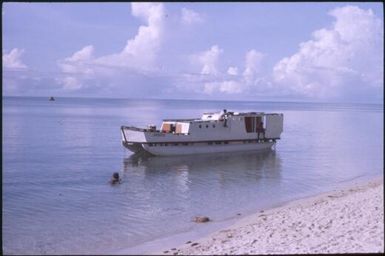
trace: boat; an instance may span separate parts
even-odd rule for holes
[[[200,118],[184,119],[164,119],[159,131],[155,125],[150,125],[146,128],[140,128],[132,126],[121,126],[122,145],[129,150],[135,153],[147,153],[157,156],[166,156],[217,153],[248,151],[255,151],[274,148],[273,147],[280,138],[283,131],[283,113],[247,112],[228,112],[225,108],[223,111],[212,113],[204,113]]]
[[[212,170],[223,174],[230,173],[234,170],[243,170],[246,172],[253,170],[253,175],[260,175],[262,171],[269,170],[269,174],[278,177],[282,167],[281,160],[275,150],[270,149],[266,150],[262,150],[257,153],[253,151],[245,152],[232,152],[208,154],[181,155],[177,157],[173,156],[164,156],[160,157],[149,154],[133,154],[123,159],[123,168],[125,172],[131,172],[138,168],[143,171],[142,173],[146,175],[152,176],[156,174],[159,175],[159,167],[162,167],[163,173],[164,174],[168,172],[165,170],[172,170],[180,172],[186,172],[184,171],[199,173],[204,170]]]
[[[49,99],[49,101],[55,101],[55,99],[52,95]]]

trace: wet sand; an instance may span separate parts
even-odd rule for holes
[[[289,254],[312,253],[375,253],[384,252],[384,206],[383,177],[358,185],[353,185],[331,192],[308,198],[297,200],[280,207],[258,212],[242,219],[226,229],[215,232],[198,240],[187,242],[178,247],[164,250],[155,254],[185,255],[238,254]]]

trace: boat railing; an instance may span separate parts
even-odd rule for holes
[[[149,129],[140,128],[132,126],[123,126],[120,128],[134,131],[139,131],[143,132],[148,130]]]
[[[201,120],[198,118],[191,118],[189,119],[163,119],[163,122],[189,122]]]
[[[122,131],[123,130],[125,129],[134,131],[143,132],[149,132],[162,134],[167,133],[169,133],[177,135],[189,135],[189,133],[176,133],[175,131],[171,132],[172,131],[168,132],[159,130],[154,130],[150,129],[140,128],[132,126],[121,126]]]

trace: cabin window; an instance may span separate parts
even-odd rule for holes
[[[218,145],[222,143],[220,142],[215,142],[215,144],[219,144]]]
[[[176,125],[172,124],[171,123],[171,128],[170,133],[177,131],[176,130]]]
[[[202,125],[199,125],[199,128],[202,128]]]
[[[245,128],[247,133],[254,133],[261,132],[263,131],[263,127],[262,118],[261,116],[256,116],[252,117],[245,117]]]
[[[187,146],[189,144],[185,142],[181,144]]]
[[[152,147],[154,145],[151,143],[149,143],[149,146]]]
[[[228,141],[224,141],[224,144],[228,144]]]
[[[208,126],[210,125],[206,125],[206,128],[210,127]]]
[[[182,124],[178,123],[176,124],[175,133],[177,133],[179,135],[181,132],[182,134]]]
[[[161,128],[162,132],[168,133],[169,131],[170,133],[171,128],[171,124],[167,123],[163,123]]]
[[[180,145],[177,143],[172,144],[175,146],[176,146]]]
[[[212,142],[208,142],[208,145],[212,145],[214,143]]]
[[[213,126],[213,128],[217,127],[214,125],[216,124],[211,125]]]

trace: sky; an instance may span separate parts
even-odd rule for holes
[[[2,16],[3,27],[2,40],[3,96],[31,96],[137,98],[271,101],[350,102],[382,103],[384,83],[384,24],[382,3],[337,2],[315,3],[161,3],[3,3]]]

